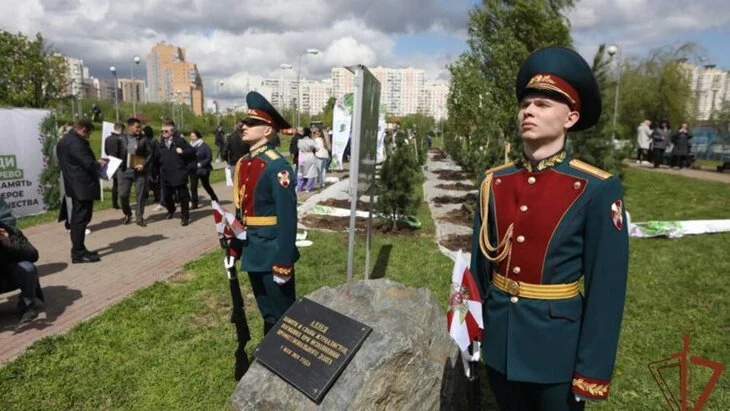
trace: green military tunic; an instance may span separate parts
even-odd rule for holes
[[[236,166],[234,178],[234,199],[237,216],[246,230],[246,238],[242,243],[242,270],[248,272],[256,300],[267,327],[272,326],[286,311],[295,299],[294,265],[300,255],[295,245],[297,221],[297,206],[295,188],[292,182],[293,171],[287,161],[270,145],[265,145],[254,150],[239,160]],[[289,281],[282,285],[276,284],[273,280],[273,274],[283,278],[292,277]]]
[[[488,366],[504,375],[506,380],[545,384],[572,383],[572,392],[586,398],[607,398],[612,377],[623,310],[628,266],[628,235],[620,180],[608,173],[569,156],[562,151],[536,164],[524,159],[488,170],[481,185],[478,208],[475,217],[471,267],[483,295],[484,334],[483,357]],[[579,292],[581,278],[583,293]]]

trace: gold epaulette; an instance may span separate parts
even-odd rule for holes
[[[608,172],[596,167],[577,159],[574,159],[569,162],[570,166],[576,169],[580,170],[600,179],[603,180],[607,179],[613,175]]]
[[[493,173],[502,169],[507,168],[514,165],[516,163],[513,161],[509,161],[511,162],[508,162],[499,166],[497,166],[487,170],[485,173],[485,175],[492,173]]]
[[[275,160],[281,157],[274,149],[268,149],[264,154],[271,160]]]

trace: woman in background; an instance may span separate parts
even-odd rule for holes
[[[324,187],[325,185],[326,172],[329,164],[329,154],[330,146],[327,137],[321,128],[315,127],[312,131],[316,147],[315,158],[316,160],[317,176],[315,187]]]
[[[298,162],[298,169],[299,175],[297,181],[296,191],[301,192],[306,179],[306,187],[304,187],[306,192],[311,192],[314,187],[315,181],[317,177],[317,173],[315,153],[318,150],[315,142],[312,138],[312,133],[310,128],[305,127],[303,130],[303,134],[298,143],[298,152],[299,157]]]
[[[190,134],[190,144],[195,149],[197,162],[192,163],[193,167],[189,169],[191,200],[191,209],[197,209],[199,201],[197,188],[199,180],[212,201],[218,201],[218,198],[210,184],[210,174],[212,170],[212,153],[210,148],[207,143],[203,140],[200,132],[195,128]]]

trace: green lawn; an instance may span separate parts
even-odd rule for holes
[[[187,265],[187,271],[170,282],[161,282],[137,293],[62,336],[41,340],[19,358],[0,370],[0,403],[10,409],[223,409],[235,385],[232,379],[232,362],[235,344],[232,326],[228,323],[229,297],[218,251]],[[691,334],[691,354],[730,365],[730,284],[725,276],[730,270],[730,233],[672,239],[632,239],[628,294],[616,371],[610,400],[589,406],[597,410],[658,410],[667,409],[646,365],[680,351],[682,335]],[[628,168],[625,179],[627,207],[636,222],[653,219],[727,218],[730,190],[726,184],[705,182]],[[375,236],[371,261],[376,262],[380,253],[390,253],[387,266],[377,268],[385,277],[416,287],[428,287],[445,306],[452,263],[439,254],[433,240],[434,226],[424,205],[418,214],[425,227],[415,236]],[[315,246],[301,249],[302,257],[297,266],[297,290],[300,296],[320,287],[340,284],[345,280],[347,235],[309,232]],[[730,378],[726,372],[706,405],[707,410],[730,410]],[[246,281],[242,280],[248,315],[253,334],[252,348],[261,340],[261,321]],[[695,367],[693,376],[695,397],[707,374]],[[358,267],[364,267],[364,241],[360,238],[357,259]],[[489,396],[484,395],[483,409],[488,409]]]

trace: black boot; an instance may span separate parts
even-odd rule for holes
[[[265,335],[273,328],[275,324],[273,323],[268,322],[264,322],[264,335]]]

